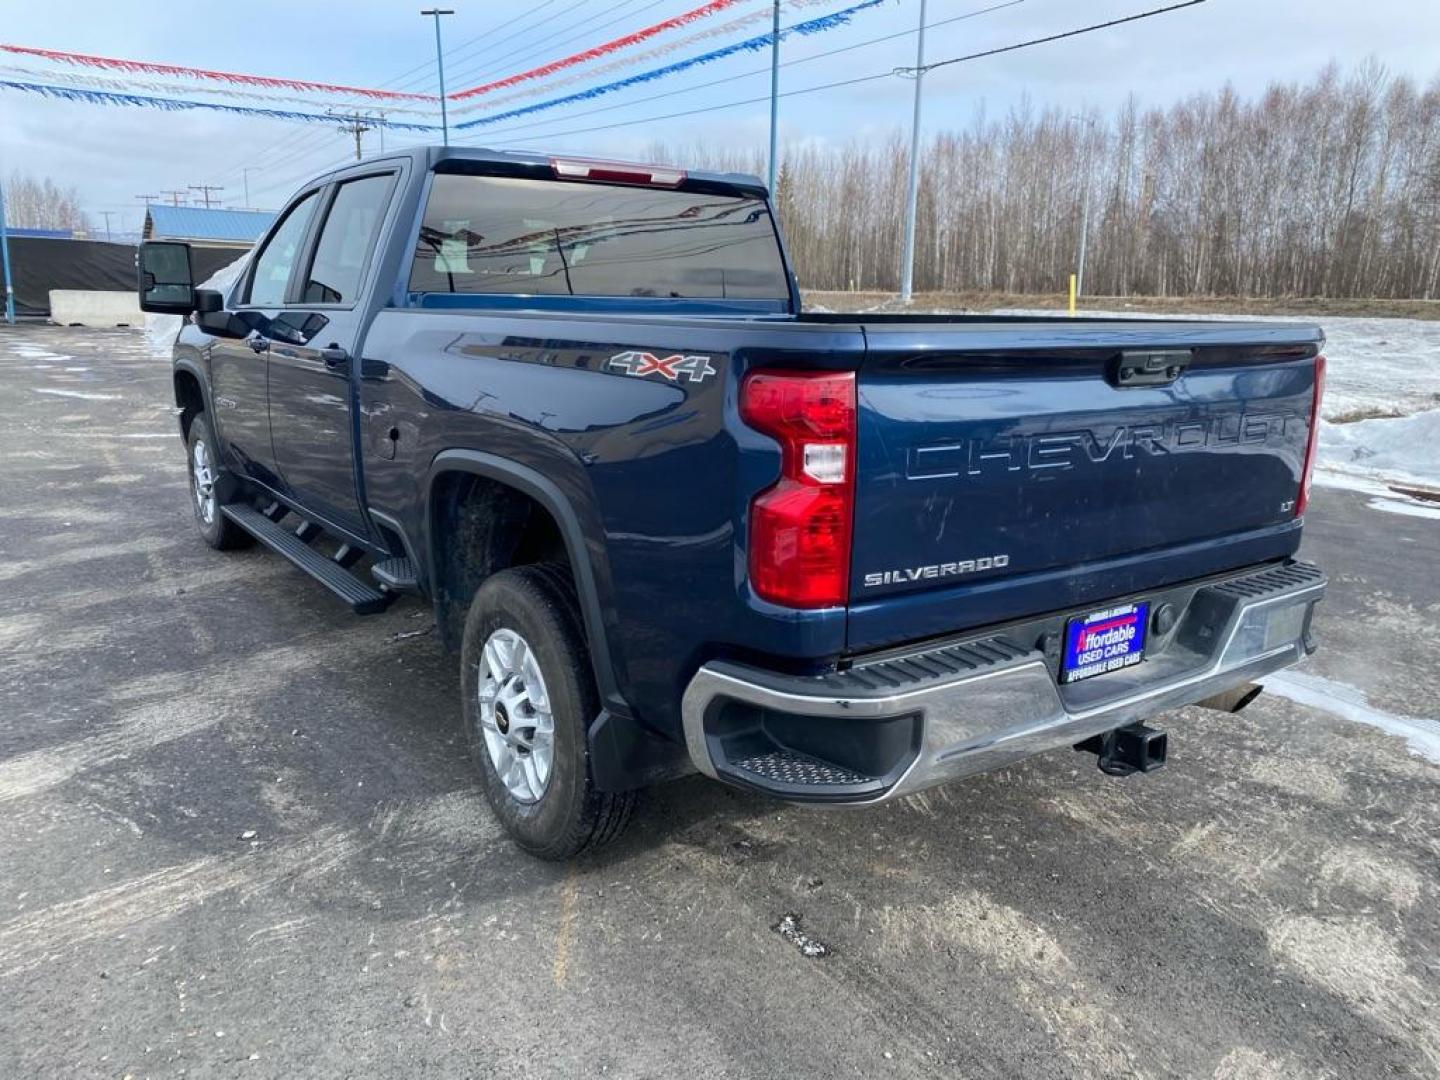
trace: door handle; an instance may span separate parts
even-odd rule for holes
[[[349,359],[349,354],[347,350],[335,344],[320,349],[320,356],[327,368],[336,369],[344,365]]]
[[[253,352],[259,354],[265,352],[269,347],[269,340],[257,334],[247,339],[247,343]]]

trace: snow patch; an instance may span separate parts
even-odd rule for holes
[[[120,400],[120,395],[107,394],[50,388],[32,388],[34,392],[42,394],[93,401],[107,401]]]
[[[68,355],[55,353],[38,346],[22,343],[13,347],[10,351],[23,359],[48,361],[55,360],[70,360],[74,358]]]
[[[1367,504],[1370,509],[1407,516],[1431,520],[1440,520],[1440,506],[1432,506],[1413,501],[1381,498],[1374,498]]]
[[[1349,721],[1370,726],[1405,739],[1411,751],[1440,764],[1440,722],[1433,718],[1402,716],[1385,712],[1369,705],[1365,694],[1356,687],[1305,672],[1285,670],[1261,679],[1265,689],[1299,704],[1324,711]]]

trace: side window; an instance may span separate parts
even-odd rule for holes
[[[359,290],[365,262],[371,250],[387,205],[393,176],[386,174],[346,182],[339,187],[320,234],[302,298],[305,303],[354,303]]]
[[[317,200],[317,194],[313,192],[293,206],[256,259],[245,303],[265,307],[276,307],[284,304],[287,285]]]

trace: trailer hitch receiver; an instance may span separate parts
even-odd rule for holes
[[[1100,770],[1111,776],[1127,776],[1137,772],[1152,772],[1162,767],[1166,760],[1168,738],[1166,733],[1149,727],[1142,723],[1135,723],[1091,737],[1076,745],[1074,749],[1096,754]]]

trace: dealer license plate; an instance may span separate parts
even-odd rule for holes
[[[1067,626],[1061,670],[1061,683],[1072,683],[1139,664],[1143,658],[1149,607],[1147,603],[1120,605],[1069,620]]]

